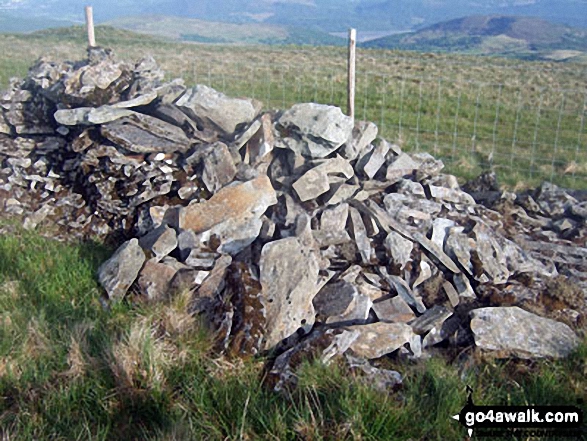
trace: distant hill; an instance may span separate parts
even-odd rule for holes
[[[587,55],[587,29],[581,29],[553,23],[538,18],[495,15],[473,16],[456,19],[436,24],[412,33],[388,36],[363,43],[363,47],[425,51],[445,51],[491,55],[503,55],[531,59],[544,59],[563,60]]]
[[[65,27],[74,25],[74,22],[66,20],[61,20],[50,18],[43,18],[31,16],[26,17],[24,16],[16,16],[6,12],[7,11],[0,11],[0,33],[26,33],[49,28]]]
[[[196,19],[173,16],[164,16],[146,15],[117,18],[103,24],[118,28],[177,40],[207,43],[244,44],[274,44],[325,45],[345,45],[345,40],[320,31],[268,24],[258,23],[245,23],[239,24],[207,21]]]

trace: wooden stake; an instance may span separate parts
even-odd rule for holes
[[[355,74],[356,52],[356,29],[349,29],[349,42],[348,65],[348,114],[354,121],[355,113]]]
[[[86,6],[85,8],[85,12],[87,29],[88,39],[88,43],[89,47],[95,47],[96,45],[94,29],[93,13],[93,9],[92,6]]]

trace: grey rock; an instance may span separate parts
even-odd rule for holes
[[[326,318],[333,316],[344,314],[352,304],[358,295],[357,288],[352,284],[346,281],[343,280],[326,284],[316,295],[313,300],[314,308],[317,314]]]
[[[476,248],[473,253],[477,258],[473,259],[475,272],[475,279],[482,283],[490,281],[494,284],[502,284],[506,283],[510,275],[510,271],[508,270],[507,261],[502,249],[499,244],[490,231],[489,228],[477,222],[473,230],[475,236]]]
[[[139,239],[139,244],[144,251],[148,254],[151,254],[156,262],[160,261],[166,256],[170,254],[178,245],[178,239],[175,230],[164,224],[163,224],[153,230]]]
[[[330,192],[325,196],[325,200],[327,205],[337,205],[352,198],[360,189],[360,186],[356,185],[344,184],[332,186]]]
[[[224,136],[233,134],[239,126],[251,123],[259,113],[260,105],[249,99],[244,99],[230,98],[223,94],[203,85],[198,85],[188,90],[174,103],[191,118],[206,128],[213,130],[218,130]]]
[[[321,248],[328,247],[332,245],[338,245],[350,242],[351,240],[350,236],[346,231],[328,230],[316,230],[312,232],[315,241],[318,247]]]
[[[432,277],[432,269],[430,265],[425,258],[425,256],[423,255],[419,265],[419,273],[417,278],[412,285],[412,289],[414,289]]]
[[[394,231],[390,231],[385,238],[384,245],[388,255],[396,265],[400,265],[400,269],[403,269],[407,263],[411,261],[411,253],[413,249],[413,242],[410,241]]]
[[[471,328],[474,334],[476,345],[482,349],[498,351],[498,356],[516,356],[521,358],[542,357],[549,357],[558,358],[565,357],[578,346],[579,340],[575,333],[565,324],[530,313],[518,307],[493,307],[476,309],[471,312]]]
[[[465,192],[457,189],[448,188],[431,185],[428,185],[428,188],[432,197],[433,198],[438,200],[474,206],[476,203],[472,196]]]
[[[160,262],[154,258],[146,261],[138,276],[137,285],[142,295],[149,301],[162,301],[167,299],[169,294],[170,285],[178,270],[172,266],[166,263]]]
[[[378,128],[374,123],[365,121],[357,121],[353,129],[351,138],[341,149],[341,155],[350,161],[354,160],[376,139],[378,132]]]
[[[98,268],[98,279],[100,283],[106,291],[110,300],[115,301],[119,301],[123,298],[133,282],[135,281],[145,261],[145,255],[139,244],[138,240],[134,238],[122,244],[111,257]]]
[[[458,305],[460,301],[459,294],[452,284],[447,281],[443,283],[443,288],[448,298],[450,303],[453,308],[457,306]]]
[[[460,274],[455,274],[453,277],[453,281],[458,293],[460,299],[475,299],[476,297],[475,293],[472,288],[467,276],[462,273]]]
[[[282,139],[285,148],[289,148],[295,152],[310,158],[322,158],[335,151],[350,138],[353,128],[353,122],[351,118],[343,114],[339,107],[310,103],[297,104],[282,114],[278,121],[278,127],[290,135]]]
[[[328,175],[333,174],[338,174],[343,175],[346,179],[350,179],[354,174],[354,170],[344,158],[337,156],[336,158],[324,160],[318,165],[308,171],[292,185],[293,188],[302,202],[315,198],[327,192],[330,188],[330,180]]]
[[[131,116],[125,117],[101,126],[101,133],[105,138],[129,151],[137,153],[168,152],[184,152],[190,147],[190,141],[182,130],[177,127],[150,116],[134,112]]]
[[[440,328],[443,322],[450,317],[453,313],[445,307],[441,305],[436,305],[426,310],[423,315],[422,315],[409,323],[415,334],[423,334],[429,331],[433,328]]]
[[[406,153],[402,153],[401,155],[397,156],[394,160],[388,167],[386,173],[386,180],[391,183],[396,182],[403,178],[411,176],[418,168],[420,164],[412,159],[412,157]]]
[[[414,312],[402,297],[398,295],[394,297],[375,302],[373,305],[373,310],[377,316],[378,319],[383,322],[394,323],[407,323],[415,318]]]
[[[433,230],[431,240],[435,243],[438,248],[443,249],[446,237],[448,233],[448,229],[455,226],[455,222],[452,220],[444,218],[437,218],[433,220],[432,225]]]
[[[474,242],[465,234],[456,229],[451,229],[446,241],[444,248],[449,257],[458,262],[461,266],[469,275],[473,275],[473,267],[471,261],[471,249],[474,245]]]
[[[124,108],[117,108],[114,106],[110,106],[106,105],[91,110],[86,116],[86,123],[95,124],[103,124],[111,122],[119,119],[123,117],[133,116],[134,112]],[[82,124],[85,122],[81,122],[78,124]]]
[[[185,260],[185,264],[195,269],[200,270],[211,270],[214,266],[216,258],[220,255],[216,254],[218,253],[204,252],[197,249],[193,249]]]
[[[237,171],[228,148],[225,144],[218,142],[202,149],[201,153],[203,160],[203,165],[202,180],[209,192],[215,193],[233,180],[236,175]]]
[[[88,114],[94,109],[91,107],[78,107],[80,108],[68,109],[62,109],[58,110],[54,113],[54,117],[57,123],[67,126],[81,125],[85,124],[89,124],[87,120]]]
[[[357,331],[359,336],[351,343],[349,349],[357,356],[369,359],[379,358],[396,350],[412,340],[413,332],[409,325],[402,323],[386,323],[381,322],[364,325],[351,326],[347,328],[350,332]]]
[[[312,302],[319,289],[318,282],[319,263],[316,254],[301,244],[298,238],[292,237],[267,243],[262,249],[260,261],[260,280],[262,287],[262,300],[267,312],[267,329],[265,349],[271,349],[282,340],[292,335],[300,328],[309,329],[313,326],[315,319],[315,312]]]
[[[138,95],[131,99],[126,101],[120,101],[111,105],[112,108],[123,109],[128,109],[136,107],[143,106],[147,105],[154,101],[158,96],[157,91],[149,91]]]
[[[372,249],[370,241],[367,235],[367,232],[360,213],[356,208],[352,207],[350,209],[350,213],[352,228],[352,235],[360,254],[363,264],[370,264]]]
[[[359,161],[360,165],[360,169],[363,175],[367,176],[369,179],[373,179],[376,174],[384,164],[386,160],[386,156],[391,148],[387,142],[380,142],[371,152],[367,154],[364,160]]]
[[[348,307],[342,314],[329,316],[326,322],[327,324],[338,325],[353,325],[366,324],[368,320],[370,311],[373,304],[373,302],[370,297],[359,293],[353,300]]]
[[[349,204],[343,203],[333,208],[325,209],[322,213],[320,219],[320,229],[324,231],[345,231],[349,210]]]

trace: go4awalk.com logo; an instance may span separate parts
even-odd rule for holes
[[[583,411],[575,406],[477,406],[473,403],[471,387],[467,387],[468,395],[467,403],[460,413],[451,417],[460,422],[467,430],[469,436],[483,437],[487,436],[496,437],[516,436],[525,437],[551,437],[575,439],[584,439],[587,435],[587,431],[583,421]]]

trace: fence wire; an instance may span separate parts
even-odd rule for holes
[[[523,185],[537,185],[544,179],[569,188],[587,188],[586,116],[587,110],[587,86],[582,78],[587,70],[579,65],[574,79],[557,83],[553,80],[558,74],[556,68],[538,68],[531,65],[525,70],[510,64],[485,66],[478,73],[473,63],[454,66],[444,71],[441,66],[433,69],[418,67],[411,58],[409,65],[399,56],[387,58],[388,63],[402,65],[393,74],[387,69],[377,70],[377,63],[363,60],[356,72],[356,115],[358,119],[370,120],[378,124],[380,136],[399,144],[407,151],[426,151],[443,160],[449,172],[465,178],[474,177],[482,171],[491,169],[497,172],[502,182],[510,186]],[[297,102],[314,102],[346,108],[346,71],[344,57],[338,65],[310,67],[306,64],[267,62],[260,57],[243,63],[229,61],[206,63],[195,62],[183,75],[188,84],[205,84],[231,96],[246,96],[262,101],[266,110],[286,109]],[[501,73],[500,81],[495,81],[496,75],[487,74],[492,69]],[[558,84],[574,84],[576,88],[558,87]],[[435,60],[423,59],[423,63],[433,64]]]

